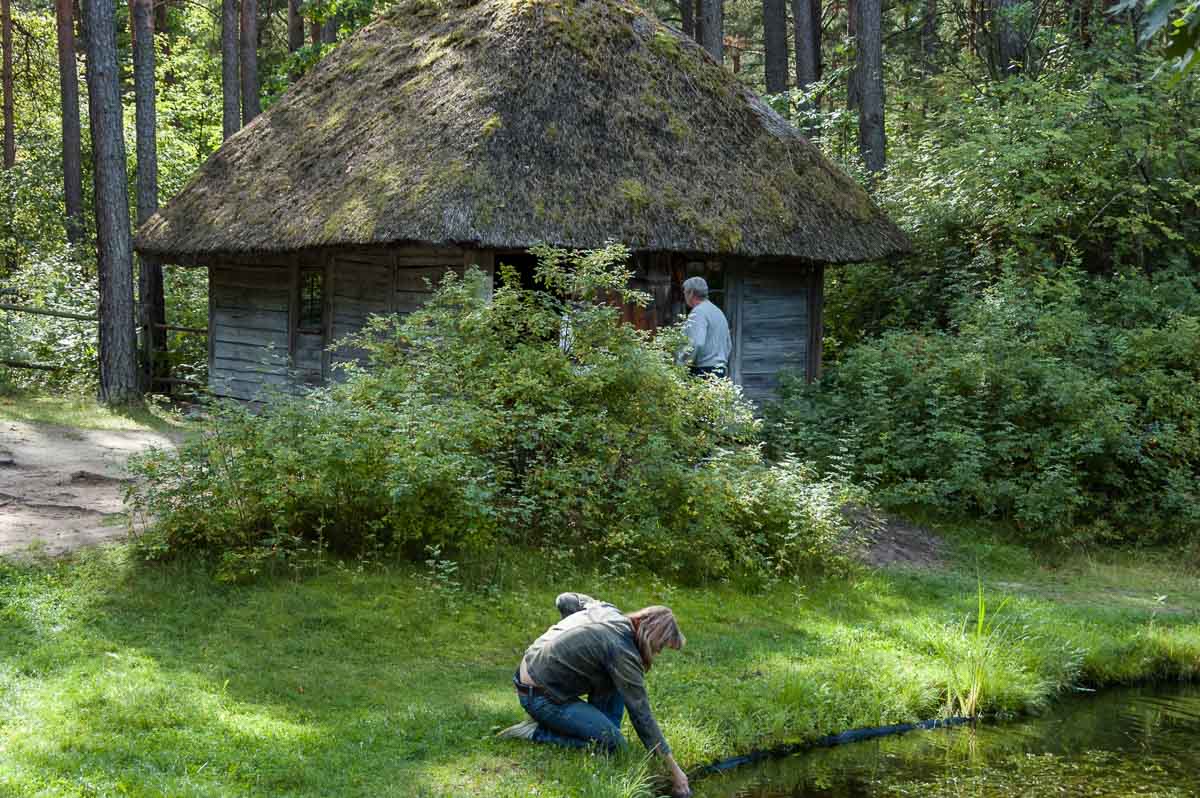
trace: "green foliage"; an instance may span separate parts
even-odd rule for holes
[[[1145,541],[1190,536],[1200,525],[1200,406],[1194,400],[1200,393],[1200,277],[1191,269],[1175,268],[1149,275],[1129,272],[1103,282],[1066,269],[1050,280],[1007,275],[975,301],[961,303],[949,331],[890,332],[852,348],[818,386],[793,385],[772,412],[774,445],[807,457],[830,459],[849,447],[857,475],[876,483],[882,500],[1013,519],[1029,536],[1050,541],[1073,529],[1094,538]]]
[[[629,291],[628,251],[616,246],[588,254],[541,249],[535,278],[542,290],[523,287],[515,272],[502,266],[502,284],[489,299],[480,273],[447,277],[424,308],[405,317],[376,317],[351,343],[369,353],[371,369],[349,368],[344,383],[297,398],[282,397],[258,413],[233,405],[218,406],[210,433],[185,444],[178,454],[161,453],[141,462],[135,500],[157,523],[140,540],[152,555],[196,548],[220,556],[225,576],[249,574],[309,550],[314,541],[353,555],[389,544],[417,559],[436,546],[434,560],[487,561],[499,547],[569,550],[611,568],[646,567],[690,580],[739,575],[774,581],[809,566],[829,564],[848,524],[839,508],[857,495],[836,477],[822,480],[796,461],[767,465],[760,456],[752,410],[729,381],[691,379],[673,359],[684,338],[677,328],[654,337],[620,322],[618,310],[606,297],[645,302],[645,296]]]
[[[0,368],[0,390],[27,390],[34,389],[73,394],[94,394],[98,377],[96,369],[97,355],[96,323],[92,322],[0,310],[0,358],[18,361],[62,366],[61,370],[53,372]],[[96,314],[98,288],[94,271],[65,254],[29,260],[6,280],[0,278],[0,303],[53,308],[83,315]]]
[[[1155,68],[1151,59],[1111,48],[1067,62],[1037,79],[1019,78],[978,88],[945,86],[935,95],[912,95],[914,111],[897,118],[888,172],[879,185],[879,198],[914,241],[914,256],[898,264],[859,266],[830,271],[827,318],[834,341],[833,353],[865,336],[896,328],[944,327],[958,304],[975,298],[1006,269],[1020,274],[1052,277],[1059,265],[1077,265],[1093,274],[1112,274],[1130,267],[1149,271],[1200,260],[1200,136],[1200,84],[1190,81],[1175,85],[1149,78]]]

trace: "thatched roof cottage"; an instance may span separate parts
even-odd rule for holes
[[[333,363],[356,353],[325,349],[361,326],[368,314],[410,312],[427,297],[425,280],[475,263],[490,273],[500,261],[531,269],[527,248],[539,242],[592,249],[618,239],[636,252],[639,285],[655,297],[649,309],[629,312],[631,321],[649,327],[670,323],[684,310],[678,284],[692,273],[706,276],[735,333],[732,374],[753,398],[769,394],[782,367],[815,374],[819,368],[823,265],[882,258],[906,248],[906,239],[851,179],[689,39],[626,0],[408,0],[349,39],[258,118],[222,145],[185,189],[139,230],[136,247],[166,262],[208,268],[210,277],[210,380],[217,394],[253,399],[264,385],[327,380]]]

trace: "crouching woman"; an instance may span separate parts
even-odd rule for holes
[[[624,711],[628,709],[633,727],[647,749],[657,754],[669,768],[675,796],[690,796],[689,781],[676,762],[651,711],[645,685],[645,675],[663,648],[681,649],[686,642],[669,607],[651,606],[626,615],[610,604],[576,593],[560,594],[556,603],[563,618],[527,648],[514,679],[520,703],[533,720],[504,731],[504,735],[570,747],[597,745],[610,751],[626,746],[620,727]]]

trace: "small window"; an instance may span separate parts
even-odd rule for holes
[[[323,331],[324,289],[324,275],[323,270],[313,269],[305,269],[300,271],[300,291],[298,331],[319,333]]]

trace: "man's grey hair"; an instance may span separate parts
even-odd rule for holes
[[[706,282],[703,277],[695,276],[684,281],[682,286],[685,296],[690,293],[700,299],[707,299],[709,290]]]

